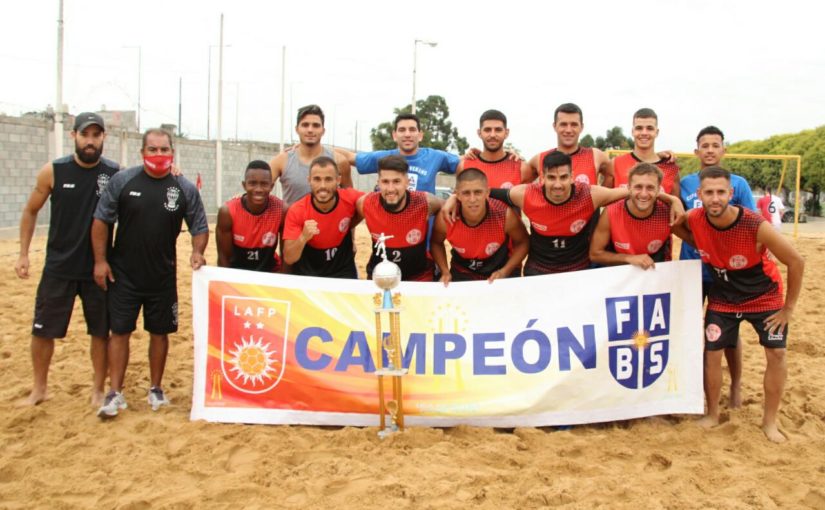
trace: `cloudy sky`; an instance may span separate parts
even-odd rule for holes
[[[439,1],[397,2],[290,2],[191,0],[65,0],[64,102],[72,113],[101,108],[131,110],[138,106],[138,46],[142,55],[141,126],[178,122],[178,82],[182,79],[182,131],[195,139],[207,137],[207,92],[210,44],[212,48],[211,132],[216,135],[219,20],[224,13],[224,137],[279,141],[281,134],[281,47],[286,46],[286,138],[289,142],[295,109],[307,103],[319,103],[327,112],[326,142],[352,147],[358,123],[359,149],[368,149],[369,128],[392,118],[393,108],[411,102],[414,40],[437,41],[437,47],[418,46],[418,95],[443,94],[451,110],[451,119],[471,144],[479,144],[475,131],[481,111],[497,108],[508,114],[512,143],[527,155],[555,146],[551,112],[561,102],[575,102],[584,109],[585,131],[597,136],[616,124],[629,131],[633,111],[641,107],[655,108],[661,121],[657,147],[691,151],[696,132],[709,123],[722,127],[730,141],[759,138],[825,125],[825,39],[821,34],[822,7],[811,1],[609,1],[531,2],[523,1],[462,3]],[[0,20],[0,112],[13,115],[55,104],[56,97],[56,55],[58,0],[32,0],[3,4]]]

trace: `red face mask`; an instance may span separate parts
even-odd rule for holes
[[[171,167],[173,162],[173,154],[157,154],[153,155],[148,155],[143,158],[145,169],[151,174],[159,176],[165,175]]]

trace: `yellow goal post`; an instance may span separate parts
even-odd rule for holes
[[[801,155],[779,155],[757,154],[746,154],[726,153],[723,159],[762,160],[777,160],[782,162],[782,168],[778,188],[776,189],[781,190],[788,170],[789,162],[794,162],[796,167],[795,189],[794,200],[794,219],[793,236],[795,240],[798,235],[798,223],[800,211],[801,160]],[[612,159],[614,156],[631,152],[630,150],[609,149],[604,152]],[[696,158],[696,155],[692,153],[673,153],[678,158]]]

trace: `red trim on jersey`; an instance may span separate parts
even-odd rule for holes
[[[308,220],[316,220],[320,232],[307,241],[307,245],[317,249],[325,249],[340,246],[344,238],[350,234],[352,220],[356,213],[355,203],[365,193],[352,188],[337,189],[337,202],[331,210],[325,213],[317,209],[313,204],[311,194],[305,196],[291,205],[287,213],[283,236],[284,240],[298,240],[303,230],[304,222]]]
[[[225,203],[232,220],[232,244],[240,249],[251,250],[264,248],[273,250],[273,257],[276,262],[274,272],[280,269],[281,262],[276,250],[280,228],[285,212],[285,207],[282,200],[270,194],[268,204],[261,214],[253,214],[244,206],[242,200],[246,195],[232,199]]]
[[[655,255],[660,254],[654,261],[672,261],[671,238],[671,231],[669,223],[670,206],[657,200],[650,216],[643,218],[635,217],[628,208],[628,200],[621,200],[608,205],[605,213],[609,215],[610,225],[610,239],[615,252],[634,255],[639,254]]]
[[[487,178],[489,188],[499,188],[508,189],[521,183],[521,160],[509,160],[509,153],[505,157],[497,161],[487,161],[479,157],[474,160],[465,160],[464,165],[464,170],[475,168],[483,172]]]
[[[506,241],[505,223],[508,206],[499,200],[487,200],[487,213],[480,223],[474,226],[467,225],[462,217],[448,226],[446,238],[452,246],[452,250],[463,258],[481,260],[486,259],[493,255]]]

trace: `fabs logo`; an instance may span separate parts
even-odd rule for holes
[[[670,302],[670,293],[635,296],[613,297],[605,300],[608,323],[609,363],[611,374],[618,383],[627,388],[632,389],[646,388],[653,384],[664,372],[668,362],[669,348]]]

